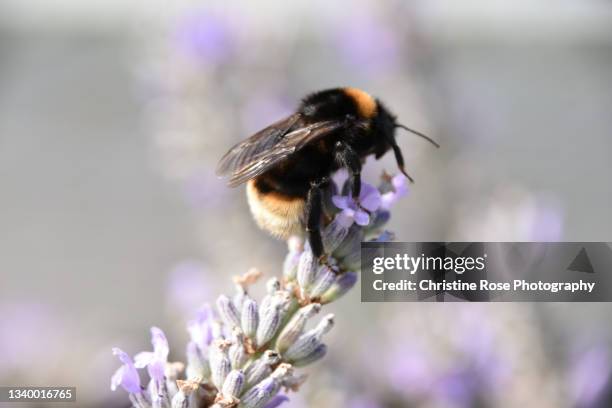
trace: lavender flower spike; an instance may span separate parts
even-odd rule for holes
[[[319,263],[302,237],[293,237],[289,243],[289,254],[285,259],[281,276],[273,277],[266,283],[266,295],[259,301],[253,298],[249,292],[262,273],[254,269],[233,280],[238,290],[234,298],[222,295],[216,300],[218,314],[206,304],[187,326],[191,339],[187,347],[187,368],[182,379],[183,363],[168,363],[169,346],[165,334],[155,326],[151,330],[153,350],[140,353],[133,360],[120,349],[112,349],[123,364],[112,377],[111,386],[113,390],[120,386],[129,393],[129,398],[135,408],[275,408],[287,400],[286,396],[278,394],[280,389],[296,391],[306,378],[304,374],[294,375],[294,367],[304,367],[324,357],[329,349],[321,340],[333,325],[333,315],[328,314],[311,330],[305,331],[306,324],[323,307],[339,298],[356,285],[360,263],[360,247],[362,241],[389,240],[393,235],[382,231],[390,216],[389,207],[406,193],[405,181],[402,177],[386,177],[380,190],[363,183],[359,204],[355,203],[350,196],[335,196],[331,198],[337,209],[327,203],[324,209],[326,218],[332,221],[323,228],[324,245],[328,256],[324,266]],[[146,367],[151,381],[146,389],[142,387],[137,369]]]

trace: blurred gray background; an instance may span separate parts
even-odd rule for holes
[[[77,385],[80,406],[126,405],[123,393],[109,394],[109,377],[118,365],[109,351],[116,344],[133,353],[148,348],[148,326],[158,325],[168,332],[174,359],[182,359],[186,335],[183,325],[198,304],[232,288],[229,277],[256,265],[269,275],[280,268],[285,247],[256,229],[248,214],[243,190],[228,190],[214,176],[214,164],[229,146],[293,108],[305,93],[340,84],[360,87],[383,99],[403,122],[434,137],[444,146],[437,151],[417,138],[399,136],[415,181],[410,197],[397,207],[390,225],[400,240],[519,240],[611,241],[612,165],[612,6],[606,1],[437,1],[329,3],[321,1],[223,3],[105,2],[3,0],[0,11],[0,385]],[[571,364],[570,349],[610,344],[609,305],[465,305],[461,313],[487,321],[519,319],[535,339],[542,361],[532,372],[546,381],[537,400],[526,399],[525,406],[574,406],[564,371]],[[341,324],[330,345],[332,357],[314,372],[346,379],[326,400],[348,405],[362,380],[351,380],[351,366],[340,357],[360,355],[364,350],[342,349],[342,331],[350,332],[354,342],[365,347],[371,327],[362,327],[357,315],[370,318],[383,348],[393,348],[394,330],[432,317],[453,320],[452,310],[444,305],[363,305],[355,292],[335,307]],[[382,406],[461,406],[433,398],[427,405],[386,401],[378,397],[389,384],[382,376],[363,397]],[[388,157],[381,163],[369,163],[368,178],[373,183],[381,169],[395,170]],[[312,391],[292,402],[324,407]],[[485,406],[503,406],[504,391]]]

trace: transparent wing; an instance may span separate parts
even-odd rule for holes
[[[300,119],[300,114],[295,114],[280,120],[253,135],[247,139],[233,146],[221,159],[218,164],[216,171],[217,175],[222,176],[226,176],[231,174],[248,164],[254,157],[259,155],[279,142]]]
[[[269,130],[277,124],[267,128],[231,149],[221,160],[218,169],[218,174],[231,176],[227,184],[233,187],[237,186],[261,174],[313,141],[317,140],[342,126],[342,122],[336,121],[322,121],[292,130],[279,136],[279,132]],[[263,131],[267,136],[259,136]],[[248,154],[244,154],[244,150],[248,150]]]

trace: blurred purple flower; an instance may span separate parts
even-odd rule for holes
[[[178,307],[184,315],[191,313],[202,304],[202,300],[208,298],[210,294],[210,290],[205,280],[207,273],[205,265],[198,261],[192,260],[187,260],[178,264],[170,273],[168,280],[168,300],[173,307]]]
[[[289,400],[288,396],[282,395],[276,395],[263,407],[266,408],[276,408],[283,404],[284,402],[288,402]]]
[[[348,407],[351,408],[380,408],[381,406],[379,403],[372,399],[368,397],[364,396],[360,396],[358,397],[352,398],[348,403]]]
[[[156,327],[151,327],[151,340],[154,352],[142,352],[137,354],[134,359],[134,364],[136,368],[142,368],[146,367],[151,378],[156,381],[163,381],[165,376],[165,369],[169,352],[168,342],[165,335],[162,330]]]
[[[381,196],[379,190],[370,184],[362,183],[359,199],[359,205],[349,196],[333,196],[332,200],[335,206],[342,210],[336,217],[341,226],[349,227],[354,223],[364,227],[370,223],[370,213],[377,210],[381,204]]]
[[[464,370],[460,368],[455,368],[441,376],[437,381],[432,391],[435,396],[455,406],[466,407],[472,407],[475,398],[478,391],[477,382],[478,375],[468,370]]]
[[[212,308],[208,304],[204,304],[198,311],[195,319],[189,322],[187,327],[192,341],[203,351],[210,345],[213,339],[213,326],[212,326],[214,317]]]
[[[536,206],[536,216],[533,222],[531,233],[532,236],[531,240],[538,242],[553,242],[558,241],[562,238],[563,224],[563,219],[561,211],[554,206],[546,205],[539,203]]]
[[[358,11],[354,7],[352,15],[343,15],[343,20],[347,24],[339,24],[335,41],[339,54],[352,69],[358,69],[368,75],[376,75],[390,71],[397,66],[399,58],[399,45],[395,33],[382,22],[378,20],[373,13]]]
[[[117,356],[123,364],[113,375],[111,381],[111,390],[115,391],[119,385],[120,386],[130,393],[139,393],[142,391],[140,383],[140,378],[133,361],[130,356],[119,348],[112,348],[113,354]]]
[[[428,391],[432,385],[434,371],[428,358],[425,352],[420,351],[418,346],[414,345],[409,349],[398,346],[397,350],[392,352],[387,355],[387,365],[389,368],[387,371],[389,383],[393,389],[406,395],[411,395],[423,393]]]
[[[227,195],[228,190],[223,182],[218,178],[213,175],[214,171],[209,168],[194,172],[188,176],[183,185],[183,193],[188,204],[195,208],[209,208],[220,205],[224,200]]]
[[[408,194],[408,179],[402,174],[397,174],[391,178],[392,190],[382,194],[381,199],[381,203],[380,207],[384,209],[388,210],[400,199]]]
[[[612,369],[609,351],[604,347],[594,347],[576,357],[570,369],[569,377],[570,383],[569,385],[576,407],[581,408],[592,408],[599,407],[599,403],[604,391],[610,382]]]
[[[231,27],[227,18],[207,10],[203,10],[195,11],[191,10],[187,15],[180,19],[176,26],[175,39],[178,47],[188,55],[197,59],[203,63],[210,65],[218,64],[227,60],[233,53],[235,42]]]
[[[43,371],[55,366],[59,363],[58,359],[67,351],[68,338],[72,335],[72,330],[60,316],[51,304],[34,301],[14,302],[0,303],[0,354],[1,358],[0,371],[7,371],[14,369],[25,372],[32,369]],[[40,347],[40,332],[45,334],[45,347]]]

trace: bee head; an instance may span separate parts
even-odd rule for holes
[[[398,167],[403,174],[413,183],[413,179],[407,173],[404,168],[404,160],[401,150],[396,141],[395,134],[397,128],[404,129],[427,140],[439,149],[440,145],[427,136],[404,125],[397,123],[396,116],[390,113],[388,109],[377,99],[377,113],[374,119],[374,125],[376,136],[376,144],[374,148],[374,154],[377,159],[383,156],[388,150],[393,150]]]

